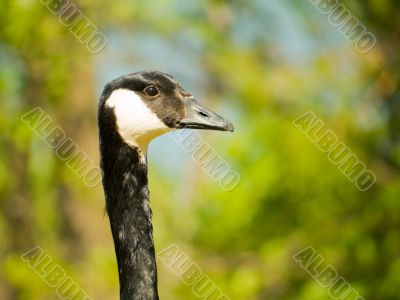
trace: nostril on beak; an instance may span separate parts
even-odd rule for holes
[[[202,111],[198,111],[198,114],[202,116],[203,117],[210,118],[210,115]]]

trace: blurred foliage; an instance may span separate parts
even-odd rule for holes
[[[39,105],[92,158],[98,160],[96,105],[102,86],[113,77],[142,69],[156,68],[172,73],[211,105],[221,104],[220,111],[234,120],[236,131],[232,136],[209,133],[202,136],[241,174],[241,184],[231,192],[224,192],[176,145],[170,147],[172,165],[160,164],[156,157],[163,145],[155,143],[150,150],[150,184],[157,251],[174,243],[179,245],[231,299],[323,300],[331,297],[291,257],[310,245],[368,300],[400,300],[400,108],[400,3],[394,0],[342,1],[378,38],[377,46],[368,54],[359,54],[308,1],[271,0],[233,1],[179,1],[175,0],[129,1],[72,1],[108,38],[108,46],[100,54],[91,54],[39,0],[0,0],[0,146],[0,226],[1,242],[0,299],[56,299],[56,294],[20,258],[21,254],[38,245],[54,258],[94,299],[118,299],[117,267],[101,188],[89,189],[20,119],[21,115]],[[367,192],[359,192],[292,123],[296,117],[311,109],[377,174],[377,183]],[[159,289],[161,299],[197,299],[189,289],[165,266],[159,263]]]

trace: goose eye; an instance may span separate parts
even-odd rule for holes
[[[150,97],[154,97],[158,95],[159,95],[159,93],[158,89],[154,86],[149,86],[145,88],[144,91],[145,94]]]

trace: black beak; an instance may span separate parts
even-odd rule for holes
[[[183,100],[185,107],[186,113],[186,117],[179,122],[178,128],[204,129],[226,131],[234,132],[234,126],[230,121],[225,119],[219,115],[206,108],[199,103],[193,98],[186,98]]]

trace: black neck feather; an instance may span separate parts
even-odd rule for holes
[[[106,205],[114,241],[119,273],[120,289],[120,296],[122,300],[143,299],[158,299],[157,286],[157,273],[151,220],[152,214],[149,204],[149,197],[146,158],[141,156],[139,151],[123,142],[116,130],[113,112],[103,108],[99,112],[100,145],[101,157],[101,165],[103,172],[103,184],[106,197]]]

